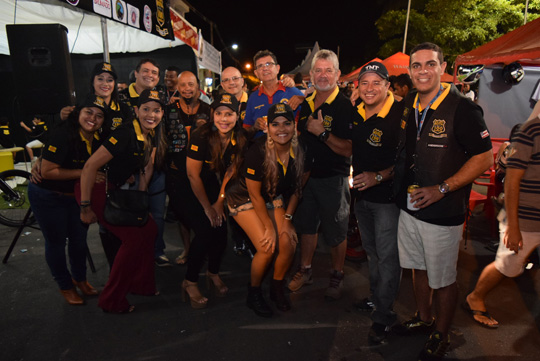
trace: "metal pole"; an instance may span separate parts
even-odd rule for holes
[[[109,46],[108,41],[108,34],[106,20],[106,19],[102,17],[100,18],[101,26],[102,37],[103,47],[103,60],[106,62],[110,62]]]
[[[524,15],[524,21],[523,25],[525,25],[527,22],[527,18],[528,8],[529,0],[526,0],[525,10]]]
[[[408,1],[408,6],[407,13],[405,29],[404,36],[403,47],[402,52],[405,53],[406,51],[406,45],[407,39],[408,27],[410,12],[411,0]]]

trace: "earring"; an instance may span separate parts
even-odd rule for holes
[[[271,150],[274,146],[274,142],[272,138],[270,138],[272,137],[268,135],[267,140],[269,150],[270,148]]]

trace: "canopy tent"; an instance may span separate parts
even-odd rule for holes
[[[409,72],[409,56],[401,52],[398,52],[383,60],[382,62],[387,69],[390,76],[394,75],[396,76],[400,74]]]
[[[540,17],[500,37],[469,52],[457,56],[455,63],[455,70],[460,65],[470,65],[483,64],[484,66],[499,63],[507,64],[516,61],[525,64],[536,64],[540,65]]]
[[[285,73],[286,74],[290,75],[294,75],[299,72],[304,76],[310,75],[309,74],[309,72],[311,68],[311,63],[314,56],[320,49],[318,42],[315,42],[315,43],[312,49],[307,51],[308,52],[305,58],[299,66],[290,71]]]
[[[59,1],[47,0],[34,1],[30,0],[2,0],[0,4],[0,54],[9,55],[9,51],[5,24],[34,24],[59,23],[68,28],[68,37],[69,47],[72,53],[81,54],[95,54],[104,52],[102,38],[100,17],[80,10],[68,4]],[[168,48],[185,44],[179,40],[172,41],[163,39],[130,26],[106,19],[107,26],[109,49],[110,53],[141,52],[147,52],[163,48]]]
[[[349,73],[345,75],[342,75],[339,80],[341,82],[347,82],[356,81],[361,70],[364,66],[373,61],[382,62],[382,60],[378,58],[375,58],[367,62],[358,68]]]

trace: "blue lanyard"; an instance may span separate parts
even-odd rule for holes
[[[417,128],[417,140],[421,139],[420,138],[420,133],[427,114],[431,106],[438,98],[441,94],[442,94],[443,90],[442,84],[437,94],[435,96],[429,103],[425,109],[423,110],[422,115],[420,121],[419,120],[419,112],[420,102],[419,95],[416,102],[415,113],[415,117]]]

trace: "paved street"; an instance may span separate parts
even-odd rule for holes
[[[310,360],[352,361],[357,360],[413,360],[425,342],[425,336],[402,337],[391,335],[389,344],[378,348],[368,348],[367,337],[370,321],[368,315],[356,311],[351,305],[356,299],[368,296],[367,263],[346,262],[345,294],[341,300],[331,303],[325,301],[323,295],[328,282],[329,256],[322,248],[316,253],[314,264],[314,283],[291,295],[293,310],[286,313],[277,312],[272,319],[260,318],[245,306],[250,263],[249,258],[235,256],[230,242],[222,268],[223,278],[231,290],[226,298],[216,298],[208,293],[204,275],[200,279],[200,288],[210,297],[209,308],[202,310],[192,310],[188,303],[181,303],[181,284],[186,266],[156,268],[156,278],[161,295],[154,297],[129,296],[130,303],[136,306],[135,313],[123,315],[105,314],[97,306],[97,298],[88,298],[85,306],[69,306],[58,291],[45,262],[43,237],[38,229],[26,228],[7,264],[0,265],[0,282],[2,293],[0,300],[0,361],[95,360],[259,360],[299,361]],[[484,329],[476,324],[461,308],[457,309],[451,334],[451,348],[447,360],[538,360],[540,356],[540,283],[536,266],[515,280],[505,280],[493,293],[488,301],[489,312],[502,324],[498,330]],[[484,247],[492,240],[484,230],[488,227],[481,213],[471,221],[471,239],[461,247],[458,278],[461,301],[475,283],[483,267],[494,259],[494,253]],[[97,269],[95,274],[88,270],[88,281],[98,288],[104,287],[108,274],[108,266],[94,225],[89,231],[89,246]],[[395,308],[401,320],[412,315],[415,309],[409,272],[404,272],[400,293]],[[172,259],[182,251],[176,224],[166,223],[167,256]],[[15,229],[0,225],[0,253],[3,257],[15,233]],[[263,288],[268,291],[268,276]]]

